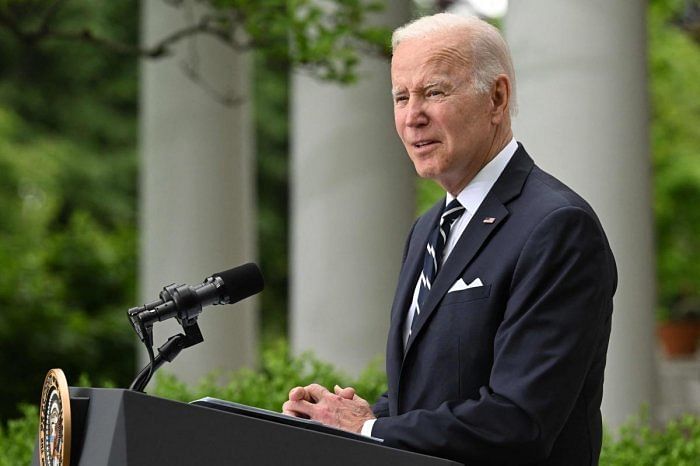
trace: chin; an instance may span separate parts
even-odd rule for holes
[[[431,165],[422,165],[419,163],[414,163],[415,170],[419,177],[423,178],[434,179],[438,177],[441,172],[439,169]]]
[[[419,167],[414,164],[414,167],[416,172],[419,177],[424,178],[433,178],[434,176],[434,171],[423,167],[423,168]]]
[[[422,178],[426,178],[430,177],[435,170],[435,167],[431,165],[428,161],[419,159],[409,155],[410,159],[413,164],[415,172]]]

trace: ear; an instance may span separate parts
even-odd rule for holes
[[[503,74],[499,74],[493,82],[491,89],[490,96],[492,106],[491,113],[491,122],[496,125],[502,123],[505,118],[509,117],[509,108],[511,92],[511,84],[508,77]]]

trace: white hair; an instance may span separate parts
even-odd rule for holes
[[[464,16],[448,13],[441,13],[422,17],[396,29],[392,36],[392,47],[393,51],[403,40],[423,38],[452,31],[466,32],[468,38],[464,44],[469,48],[468,55],[474,64],[472,68],[472,84],[477,92],[484,93],[489,92],[494,81],[499,74],[504,74],[508,77],[511,84],[511,93],[509,105],[511,115],[515,115],[517,108],[515,73],[509,48],[498,29],[475,16]]]

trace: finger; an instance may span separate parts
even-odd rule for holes
[[[308,401],[302,400],[300,401],[288,401],[283,404],[282,411],[285,414],[296,417],[310,418],[314,405]]]
[[[282,406],[281,412],[286,415],[297,417],[296,413],[290,409],[289,405],[287,404],[290,402],[284,402]]]
[[[330,394],[330,391],[324,387],[318,384],[311,384],[307,386],[306,385],[305,389],[309,396],[311,401],[317,401],[321,399],[328,394]]]
[[[307,393],[304,387],[299,386],[292,389],[291,389],[288,396],[290,401],[296,401],[305,400],[309,401],[309,398]]]
[[[363,402],[367,404],[369,404],[365,399],[356,394],[355,394],[353,398],[354,401],[358,401]]]
[[[338,385],[334,385],[334,390],[335,394],[341,396],[342,398],[349,399],[353,399],[355,395],[355,389],[351,387],[342,388]]]
[[[294,411],[287,403],[289,402],[285,402],[282,407],[282,413],[289,416],[297,417],[301,417],[304,416],[296,411]]]
[[[285,402],[282,406],[282,408],[281,412],[286,415],[295,417],[299,417],[297,413],[295,411],[291,410],[287,404],[289,402]]]

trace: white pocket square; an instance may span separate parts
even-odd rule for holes
[[[484,285],[483,284],[479,277],[475,279],[470,283],[466,284],[462,278],[458,279],[448,291],[448,293],[458,291],[465,290],[471,288],[479,287]]]

